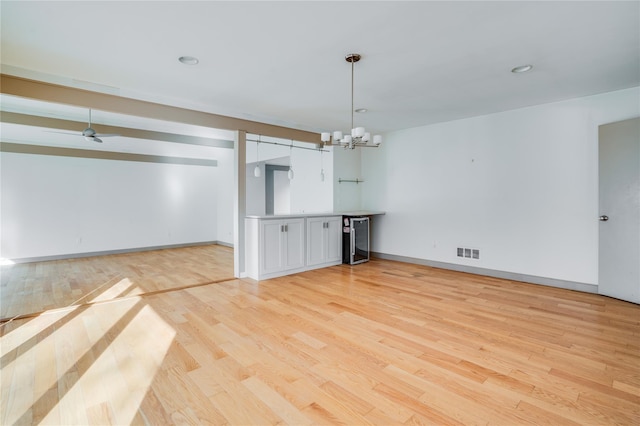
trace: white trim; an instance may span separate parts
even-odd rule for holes
[[[383,253],[372,252],[370,256],[382,259],[409,263],[444,269],[510,280],[542,285],[597,294],[598,292],[598,286],[593,284],[582,283],[516,273],[488,269],[471,266],[461,265],[416,258],[395,255]]]
[[[90,252],[73,253],[58,255],[31,257],[27,258],[11,259],[14,263],[25,263],[40,262],[81,258],[119,254],[150,251],[168,249],[181,248],[211,245],[220,245],[230,247],[232,246],[227,243],[214,241],[207,241],[203,242],[199,242],[178,244],[155,246],[141,247],[125,249],[110,250]]]

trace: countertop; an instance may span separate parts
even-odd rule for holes
[[[386,212],[363,210],[357,210],[359,211],[335,212],[329,212],[307,213],[300,213],[281,215],[247,215],[246,218],[251,219],[269,219],[292,218],[320,217],[327,216],[367,216],[384,215]]]

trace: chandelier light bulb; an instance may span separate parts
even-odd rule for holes
[[[529,64],[525,65],[518,66],[516,67],[511,70],[512,73],[525,73],[529,71],[533,68],[533,66]]]
[[[288,174],[287,175],[289,180],[293,180],[294,178],[294,172],[292,168],[290,167],[288,171]]]
[[[260,164],[256,164],[255,168],[254,169],[254,175],[256,178],[260,178],[261,176],[261,169],[259,165]]]
[[[178,58],[179,62],[186,65],[197,65],[199,62],[198,58],[190,56],[182,56]]]

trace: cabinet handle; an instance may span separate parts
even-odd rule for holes
[[[350,231],[350,236],[351,254],[353,256],[355,256],[356,247],[355,246],[355,229],[352,228]],[[353,261],[353,258],[352,259]]]
[[[288,232],[288,225],[284,225],[284,232]]]

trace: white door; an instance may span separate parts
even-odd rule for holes
[[[640,118],[599,126],[599,197],[600,219],[599,242],[599,293],[609,296],[633,302],[640,303]]]
[[[326,257],[325,248],[325,231],[326,233],[325,224],[325,217],[313,217],[311,218],[307,218],[307,266],[315,265],[323,263]]]
[[[260,222],[260,258],[259,262],[260,274],[267,274],[280,271],[283,265],[282,257],[283,253],[283,222],[276,220],[264,220]]]
[[[326,260],[329,262],[337,261],[341,261],[342,257],[342,217],[338,216],[339,217],[331,217],[327,218],[327,245],[328,243]]]
[[[305,266],[305,219],[291,219],[284,222],[285,229],[284,236],[284,261],[283,270],[300,268]]]

